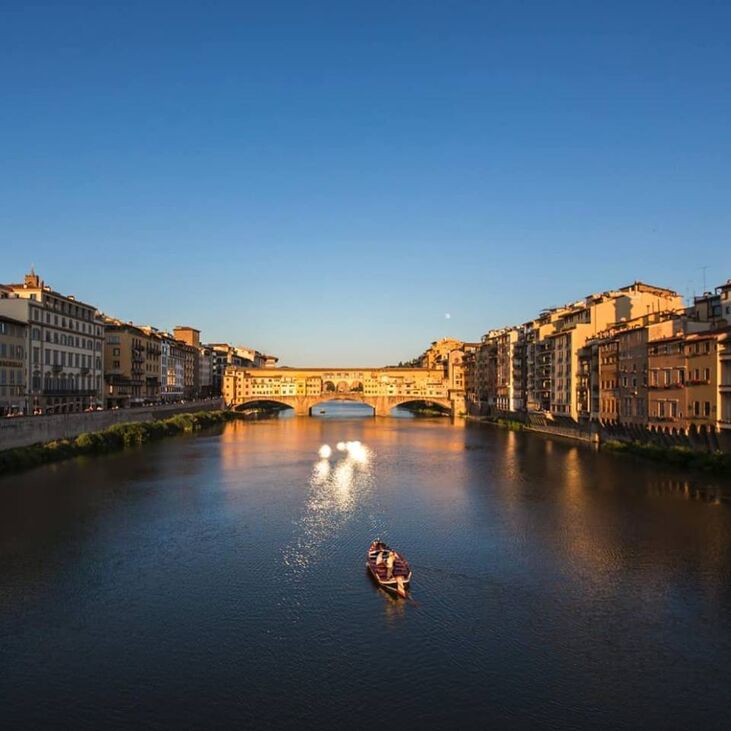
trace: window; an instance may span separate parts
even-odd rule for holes
[[[709,417],[711,413],[711,406],[710,402],[706,401],[705,403],[704,401],[704,410],[703,412],[704,416]]]

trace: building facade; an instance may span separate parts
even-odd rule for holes
[[[125,408],[157,403],[160,399],[160,359],[161,351],[159,337],[154,333],[144,328],[110,318],[105,318],[105,408]]]
[[[5,284],[6,296],[0,298],[0,313],[26,324],[29,338],[27,368],[25,376],[28,398],[27,410],[37,413],[73,413],[103,405],[103,373],[104,323],[94,306],[78,301],[75,297],[60,294],[44,283],[36,273],[32,272],[25,277],[23,284]]]
[[[29,413],[27,388],[28,358],[28,328],[25,322],[0,314],[0,417],[12,415],[21,415]]]

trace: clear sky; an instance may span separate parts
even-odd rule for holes
[[[254,2],[0,0],[0,281],[17,281],[31,264],[52,285],[123,319],[166,327],[195,324],[207,340],[243,343],[280,355],[284,364],[378,365],[408,359],[445,334],[473,341],[489,328],[526,321],[543,308],[640,279],[688,294],[702,290],[704,266],[708,288],[731,278],[731,3],[725,1],[539,2],[264,1]]]

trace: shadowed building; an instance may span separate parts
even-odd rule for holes
[[[153,330],[106,317],[105,324],[105,403],[107,408],[124,408],[157,402],[160,398],[160,339]]]
[[[26,323],[0,314],[0,417],[10,414],[20,414],[27,413],[28,409],[26,386],[27,363],[28,353],[28,329]]]

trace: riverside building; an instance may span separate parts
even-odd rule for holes
[[[0,314],[0,416],[27,414],[28,406],[26,389],[28,329],[25,322]]]
[[[159,337],[153,332],[132,324],[109,318],[105,318],[105,404],[107,408],[124,408],[138,406],[148,403],[156,403],[160,398],[160,360],[161,350]]]
[[[4,294],[0,299],[0,313],[25,324],[28,330],[28,348],[24,366],[27,395],[26,409],[30,412],[55,413],[72,413],[103,405],[103,368],[104,324],[95,307],[77,300],[74,296],[60,294],[44,283],[32,270],[24,279],[23,283],[4,285]]]
[[[190,326],[176,326],[173,331],[174,336],[182,345],[184,365],[183,382],[185,399],[193,399],[199,397],[201,390],[201,369],[200,364],[201,352],[200,331]]]
[[[575,422],[593,409],[595,413],[600,409],[601,400],[590,403],[591,394],[597,395],[598,383],[587,370],[587,361],[600,363],[600,354],[583,353],[580,363],[580,353],[589,339],[613,325],[629,321],[645,314],[682,309],[682,298],[674,291],[638,282],[619,289],[590,295],[566,306],[544,310],[537,319],[521,326],[492,331],[483,338],[480,348],[485,357],[475,359],[474,382],[486,384],[481,400],[488,413],[542,413],[555,420],[567,419]],[[645,410],[644,400],[640,399],[627,408]],[[628,377],[629,384],[642,377],[633,374]],[[637,363],[629,363],[630,368],[637,368]],[[479,373],[482,365],[486,370],[484,374]],[[635,399],[630,393],[624,399]]]

